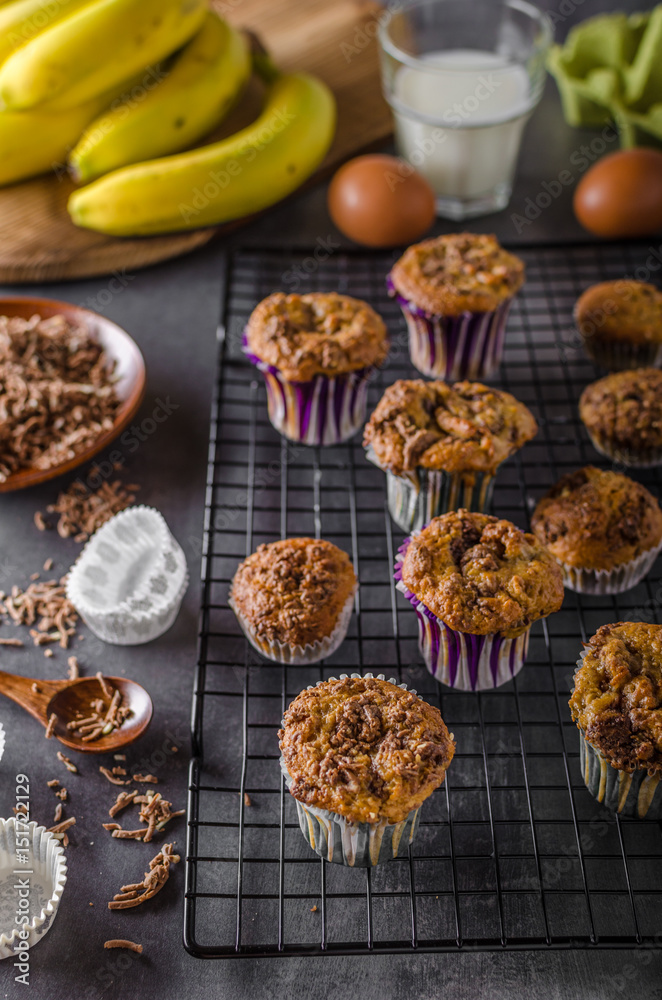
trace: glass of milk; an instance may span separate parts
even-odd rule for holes
[[[438,215],[455,220],[486,214],[505,208],[509,201],[523,130],[542,94],[545,78],[545,57],[554,33],[548,16],[523,0],[393,0],[379,17],[379,34],[384,94],[393,111],[397,151],[428,179],[436,194]]]

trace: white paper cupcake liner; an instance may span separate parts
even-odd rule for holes
[[[137,505],[120,512],[98,530],[87,544],[69,574],[67,584],[67,595],[91,630],[105,642],[122,645],[143,644],[165,633],[175,621],[188,585],[188,572],[184,553],[170,532],[162,515],[155,509]]]
[[[563,574],[563,582],[565,587],[579,593],[599,595],[611,595],[624,592],[634,587],[646,576],[653,566],[661,550],[662,546],[658,546],[643,553],[638,557],[611,570],[592,570],[574,567],[557,559]]]
[[[23,825],[13,817],[7,820],[0,820],[0,959],[13,958],[16,963],[37,944],[50,928],[55,917],[66,881],[67,866],[63,849],[59,841],[43,827],[33,821]],[[21,861],[16,851],[24,852],[27,859],[26,864]],[[20,974],[20,969],[15,969],[15,975]],[[25,837],[27,846],[21,842]]]
[[[269,640],[257,635],[256,631],[235,605],[231,596],[228,602],[236,617],[243,632],[250,643],[262,656],[281,664],[304,665],[314,663],[329,656],[339,647],[346,637],[354,605],[355,596],[358,588],[357,583],[342,609],[335,627],[329,635],[307,646],[293,645],[275,640]]]
[[[649,775],[645,769],[638,769],[631,773],[614,767],[601,753],[587,741],[582,730],[578,729],[580,741],[580,762],[581,772],[587,789],[597,801],[613,812],[625,816],[658,820],[662,818],[662,774]],[[580,656],[575,671],[575,675],[582,664],[586,651],[585,649]]]
[[[402,566],[411,538],[407,538],[399,549],[394,570],[395,586],[408,600],[417,613],[419,640],[419,649],[429,672],[438,682],[459,690],[473,691],[494,689],[511,680],[524,666],[528,650],[530,628],[516,638],[506,638],[499,633],[475,635],[454,630],[442,621],[406,587],[402,580]]]
[[[394,824],[384,820],[374,824],[364,823],[351,823],[336,813],[300,802],[295,799],[301,832],[314,851],[329,862],[351,867],[371,867],[406,855],[418,828],[421,806],[413,810],[400,822]],[[281,756],[280,765],[288,789],[293,781]],[[391,677],[390,682],[413,694],[417,692]],[[379,674],[377,679],[386,680],[385,675]],[[349,675],[341,674],[339,679],[344,679]],[[355,673],[350,676],[355,678],[361,676]],[[371,678],[372,673],[362,675]],[[317,685],[328,682],[320,681]]]
[[[606,437],[598,435],[587,428],[587,432],[595,450],[615,462],[631,468],[651,468],[662,464],[662,448],[653,448],[636,450],[625,449],[616,445]]]

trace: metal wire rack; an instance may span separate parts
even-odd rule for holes
[[[368,300],[387,320],[394,345],[388,363],[370,389],[369,407],[374,406],[387,383],[416,374],[409,364],[404,323],[398,308],[385,294],[384,277],[393,258],[390,254],[335,253],[320,261],[308,253],[244,251],[228,257],[218,387],[212,420],[203,562],[203,602],[193,708],[194,754],[190,770],[184,940],[188,951],[200,957],[397,953],[473,950],[659,946],[662,846],[660,826],[655,822],[613,818],[584,789],[578,761],[578,736],[566,705],[573,671],[582,643],[603,623],[639,616],[660,621],[662,567],[659,560],[646,582],[618,597],[566,595],[562,611],[533,627],[527,666],[512,682],[492,692],[471,695],[439,686],[426,671],[417,650],[415,614],[392,585],[392,565],[402,535],[386,513],[384,475],[364,459],[360,436],[338,448],[312,449],[285,441],[270,427],[261,377],[240,356],[241,330],[255,303],[272,291],[338,290]],[[407,857],[367,871],[327,864],[311,851],[298,829],[295,807],[280,778],[276,732],[285,706],[308,684],[351,671],[381,673],[407,683],[438,707],[457,741],[457,753],[444,784],[424,805],[420,830]],[[644,274],[647,245],[520,248],[528,279],[510,315],[503,366],[495,382],[525,402],[539,419],[540,435],[498,472],[493,510],[525,528],[537,499],[560,475],[586,463],[602,464],[576,414],[580,391],[599,374],[580,349],[572,323],[572,305],[582,290],[594,281]],[[362,585],[347,640],[329,660],[313,667],[280,666],[262,661],[244,639],[227,603],[229,583],[240,560],[262,543],[293,535],[317,535],[333,541],[350,553]],[[659,497],[660,473],[634,473]]]

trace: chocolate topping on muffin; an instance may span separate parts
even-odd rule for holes
[[[417,307],[432,314],[458,315],[466,311],[471,312],[492,311],[518,291],[524,281],[524,265],[520,259],[504,250],[493,235],[477,235],[470,232],[436,237],[409,247],[391,269],[390,278],[397,293],[409,300]]]
[[[645,454],[652,449],[662,449],[662,371],[653,367],[613,373],[587,386],[580,399],[579,408],[580,416],[589,431],[596,439],[633,453],[641,452]]]
[[[563,477],[537,505],[532,520],[532,529],[541,542],[561,561],[573,567],[595,570],[609,570],[620,564],[628,562],[658,546],[662,540],[662,512],[656,499],[640,484],[621,474],[588,466]]]
[[[277,367],[290,381],[309,381],[316,375],[334,376],[382,363],[388,354],[389,342],[386,328],[380,316],[366,303],[357,299],[335,293],[286,294],[277,292],[260,302],[249,318],[246,330],[247,349],[262,361]]]
[[[501,463],[537,433],[537,423],[527,407],[508,393],[474,382],[467,381],[449,385],[442,381],[425,382],[420,380],[399,380],[387,388],[365,428],[364,447],[371,446],[380,465],[398,475],[421,468],[451,472],[464,471],[481,471],[493,474]]]
[[[644,344],[662,342],[662,293],[652,285],[637,281],[621,279],[597,284],[590,287],[584,292],[575,305],[575,320],[581,334],[586,338],[593,338],[611,341],[625,341]]]
[[[331,634],[347,601],[356,592],[357,580],[348,555],[328,541],[305,538],[295,538],[262,545],[238,567],[231,585],[230,602],[235,612],[244,618],[259,638],[304,647]]]
[[[392,683],[376,678],[347,677],[339,680],[332,679],[302,692],[287,708],[279,735],[280,747],[288,773],[292,779],[290,793],[302,803],[331,811],[351,822],[401,822],[441,784],[454,753],[455,745],[437,709],[410,692]]]
[[[521,634],[536,620],[560,609],[564,594],[561,572],[555,560],[532,534],[526,533],[509,521],[461,509],[433,519],[427,527],[411,539],[402,566],[402,582],[435,615],[454,630],[476,635],[499,633],[508,638]]]
[[[573,718],[589,743],[605,756],[614,767],[627,772],[645,768],[650,774],[662,774],[662,625],[622,622],[602,626],[588,643],[581,665],[575,676],[574,688],[570,703]]]

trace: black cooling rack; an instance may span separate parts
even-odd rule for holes
[[[368,300],[386,319],[394,342],[390,359],[370,390],[369,408],[395,378],[412,376],[400,310],[385,294],[384,277],[393,258],[387,254],[348,254],[272,253],[241,251],[228,258],[217,398],[212,421],[203,563],[203,605],[193,710],[194,755],[190,772],[184,937],[187,949],[199,957],[396,953],[469,950],[655,946],[661,941],[662,843],[659,823],[613,818],[584,789],[579,767],[578,736],[566,703],[580,645],[603,623],[634,618],[659,621],[662,581],[660,560],[645,582],[619,597],[566,596],[562,611],[533,627],[527,666],[512,682],[492,692],[466,694],[438,685],[426,672],[417,648],[415,614],[392,584],[393,556],[403,536],[386,513],[384,475],[365,460],[359,439],[332,449],[312,449],[286,442],[270,427],[262,378],[240,356],[241,330],[255,303],[272,291],[339,290]],[[276,731],[286,704],[309,683],[350,671],[381,673],[405,682],[438,706],[458,745],[445,785],[424,804],[420,829],[407,857],[366,871],[326,863],[310,850],[299,831],[293,801],[282,785]],[[589,283],[629,275],[645,279],[649,246],[633,244],[522,249],[528,279],[511,312],[503,366],[495,382],[531,407],[541,425],[538,437],[498,472],[493,510],[525,528],[537,499],[562,474],[588,462],[605,464],[592,448],[576,412],[580,391],[598,373],[579,348],[571,319],[573,302]],[[262,543],[293,535],[322,535],[351,553],[361,586],[347,640],[330,659],[313,667],[286,667],[263,662],[244,639],[227,602],[229,583],[240,560]],[[658,496],[661,490],[658,471],[637,475]]]

